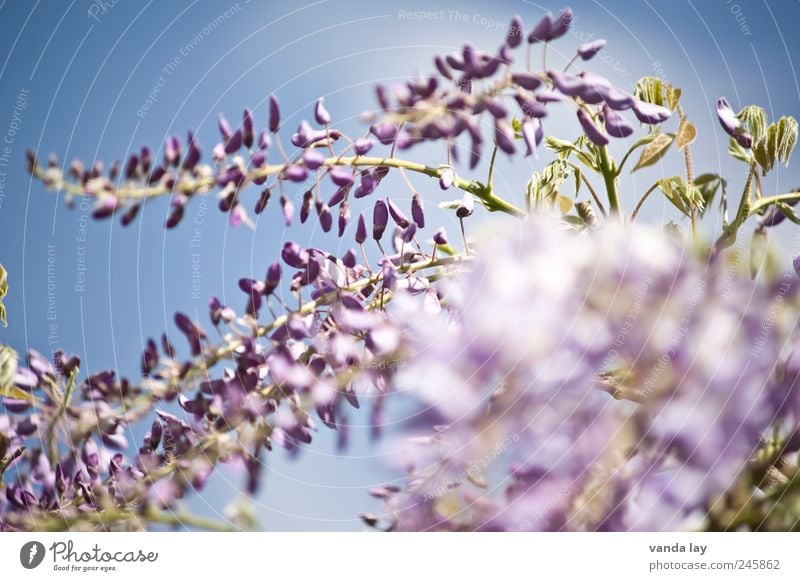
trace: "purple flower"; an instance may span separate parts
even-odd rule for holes
[[[463,219],[473,214],[474,208],[474,199],[473,195],[469,192],[465,192],[459,205],[456,211],[456,217]]]
[[[279,129],[281,120],[279,103],[277,97],[271,95],[269,99],[269,129],[272,133],[276,133]]]
[[[601,88],[601,93],[604,101],[610,108],[619,111],[629,109],[637,102],[634,96],[616,87],[610,85]]]
[[[327,110],[324,105],[324,98],[320,97],[317,101],[314,109],[315,119],[319,125],[327,125],[331,123],[331,118],[330,114]]]
[[[524,31],[522,20],[517,14],[511,20],[506,38],[506,44],[511,48],[517,48],[521,43],[523,39]]]
[[[444,228],[440,228],[435,231],[433,238],[434,242],[439,245],[447,245],[448,243],[446,232]]]
[[[525,72],[519,72],[512,74],[512,81],[517,85],[525,89],[532,91],[538,89],[542,82],[538,75]]]
[[[388,223],[389,213],[386,203],[382,200],[376,200],[373,211],[373,239],[379,241],[382,237]]]
[[[307,149],[303,154],[303,160],[304,164],[308,169],[313,170],[317,169],[323,166],[325,160],[325,156],[316,149]]]
[[[308,252],[300,247],[297,243],[289,241],[284,244],[281,254],[282,259],[290,266],[297,268],[303,268],[308,264],[309,258]]]
[[[401,228],[405,228],[409,225],[409,221],[397,205],[389,198],[387,198],[386,202],[390,214],[394,222]]]
[[[237,152],[241,148],[242,144],[242,134],[241,129],[236,129],[233,133],[229,139],[225,142],[224,149],[226,154],[231,154]]]
[[[337,167],[330,172],[330,176],[335,185],[342,187],[349,186],[354,182],[355,178],[352,171],[348,168],[342,167]]]
[[[606,44],[606,39],[599,39],[597,40],[588,42],[583,44],[579,47],[577,51],[581,58],[585,61],[592,59]]]
[[[594,122],[589,113],[582,107],[577,109],[577,115],[584,132],[593,143],[603,146],[609,143],[608,137],[603,132]]]
[[[634,132],[634,128],[623,116],[606,105],[603,108],[603,115],[604,125],[607,133],[613,137],[622,138],[628,137]]]
[[[446,167],[440,172],[439,183],[441,189],[446,190],[450,188],[454,184],[456,176],[454,169],[451,167]]]
[[[327,204],[321,203],[317,207],[318,216],[321,228],[325,232],[329,232],[333,225],[333,217]]]
[[[219,129],[223,142],[227,141],[232,137],[233,131],[229,123],[225,117],[221,112],[218,118],[218,125]]]
[[[752,145],[752,137],[744,128],[725,98],[724,97],[717,100],[716,105],[717,115],[721,125],[726,132],[738,142],[741,147],[749,149]]]
[[[242,140],[245,147],[249,149],[253,146],[255,137],[254,120],[252,111],[249,109],[245,109],[243,113],[242,136]]]
[[[366,222],[363,214],[359,214],[356,231],[355,237],[356,241],[359,245],[363,243],[367,238],[367,233]]]
[[[499,120],[495,122],[495,141],[498,147],[507,154],[511,155],[516,151],[516,147],[514,143],[514,132],[510,125],[503,121]]]
[[[526,157],[536,152],[536,148],[541,142],[543,138],[543,130],[540,122],[538,118],[535,118],[524,121],[522,125],[522,134],[527,148]]]
[[[284,218],[284,222],[287,227],[291,225],[294,215],[295,211],[294,205],[288,196],[282,195],[280,200],[282,211]]]
[[[273,262],[268,268],[266,275],[264,286],[264,294],[268,295],[272,294],[280,283],[281,275],[281,267],[279,262]],[[297,262],[302,265],[302,259]]]
[[[206,334],[198,324],[194,322],[188,317],[182,313],[179,312],[175,314],[175,322],[180,331],[185,335],[190,345],[191,349],[193,355],[199,355],[202,350],[201,343],[202,339],[206,338]]]
[[[557,18],[553,23],[545,40],[551,41],[561,37],[568,31],[573,17],[572,9],[568,7],[563,9]]]
[[[671,111],[664,107],[640,100],[636,100],[632,108],[636,116],[641,123],[650,124],[659,124],[665,121],[671,116]]]
[[[354,149],[357,155],[361,156],[367,154],[372,148],[374,144],[372,140],[365,138],[360,138],[355,141],[354,145]]]
[[[418,192],[414,192],[412,196],[411,209],[412,218],[413,220],[419,228],[424,228],[425,224],[424,208],[423,203],[421,197]]]
[[[546,41],[550,39],[551,31],[553,27],[553,18],[551,13],[546,13],[534,27],[528,36],[528,43],[532,44],[538,42]]]
[[[427,311],[423,302],[411,293],[394,293],[391,321],[402,326],[400,351],[413,353],[391,383],[415,396],[428,412],[426,433],[418,421],[412,428],[417,443],[403,462],[412,467],[405,487],[380,492],[397,530],[578,530],[677,530],[694,525],[747,466],[780,406],[770,387],[776,361],[794,324],[792,309],[782,309],[783,297],[743,276],[726,277],[727,261],[699,259],[686,247],[655,229],[611,227],[579,237],[553,223],[539,220],[532,227],[510,233],[494,228],[481,239],[493,251],[482,253],[464,275],[447,283],[448,311]],[[767,311],[775,315],[771,329],[759,335]]]
[[[572,96],[572,97],[579,96],[585,87],[584,79],[582,77],[568,73],[551,69],[547,71],[548,76],[553,82],[556,89],[565,95]]]

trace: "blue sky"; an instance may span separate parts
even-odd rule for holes
[[[9,272],[9,328],[0,330],[0,340],[22,351],[31,346],[47,354],[60,347],[82,355],[84,372],[113,367],[136,377],[142,341],[172,327],[172,313],[178,309],[205,318],[207,296],[218,295],[226,304],[244,305],[235,281],[248,275],[260,278],[286,238],[338,248],[339,240],[308,225],[286,231],[273,208],[262,216],[255,230],[230,228],[210,199],[206,209],[193,203],[181,228],[165,232],[166,199],[147,206],[133,226],[123,229],[117,221],[93,222],[79,205],[71,210],[24,173],[24,149],[58,153],[62,162],[73,158],[114,160],[145,143],[157,148],[166,135],[195,128],[207,152],[217,139],[216,115],[223,111],[237,121],[244,107],[253,107],[262,126],[266,120],[266,97],[279,94],[289,126],[310,114],[313,101],[322,94],[340,127],[359,131],[358,113],[374,107],[372,85],[431,70],[431,55],[455,49],[466,41],[491,51],[501,42],[508,20],[517,12],[530,27],[546,9],[559,10],[562,4],[508,1],[424,2],[287,1],[105,2],[74,1],[70,3],[0,1],[0,84],[0,131],[6,138],[8,162],[0,166],[0,260]],[[724,94],[735,108],[756,102],[772,116],[800,115],[800,90],[795,61],[800,60],[800,41],[794,28],[800,17],[800,3],[740,1],[676,2],[571,2],[577,16],[571,34],[552,48],[550,62],[563,62],[584,39],[606,38],[610,42],[591,69],[628,89],[643,75],[660,75],[684,90],[684,107],[700,133],[694,152],[697,171],[722,171],[733,184],[741,184],[742,168],[726,156],[727,145],[713,113],[713,101]],[[356,433],[350,450],[339,456],[328,433],[297,461],[288,461],[280,451],[270,456],[266,484],[257,501],[262,525],[269,530],[359,530],[358,513],[375,508],[365,488],[398,475],[383,465],[365,433]],[[499,164],[496,183],[506,197],[520,201],[527,177],[545,162],[529,159]],[[629,207],[653,179],[680,171],[674,160],[623,179],[622,202]],[[199,511],[214,515],[235,493],[241,478],[222,475],[194,505]],[[776,194],[800,183],[797,168],[778,169],[764,185]],[[572,119],[555,117],[545,131],[572,139],[579,131]],[[435,184],[419,180],[418,187],[431,205],[444,199]],[[644,217],[655,220],[669,213],[668,202],[654,200]],[[420,150],[414,154],[430,164],[440,163],[436,150]],[[200,228],[199,245],[191,246],[195,227]],[[793,233],[791,224],[780,235],[788,241]]]

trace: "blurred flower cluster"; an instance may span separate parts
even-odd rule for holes
[[[418,397],[432,429],[415,435],[407,486],[376,489],[392,514],[391,527],[400,530],[676,530],[701,527],[726,528],[759,524],[781,529],[797,518],[795,493],[777,507],[763,502],[763,496],[797,482],[796,467],[798,404],[794,373],[780,362],[798,318],[798,285],[793,273],[765,285],[754,284],[736,262],[701,254],[649,227],[613,228],[580,237],[542,220],[512,233],[492,232],[471,272],[443,286],[444,311],[430,315],[411,296],[394,302],[392,316],[403,326],[409,363],[395,378],[396,385]],[[756,475],[766,468],[754,459],[766,440],[783,444],[771,462],[788,461],[770,480]]]

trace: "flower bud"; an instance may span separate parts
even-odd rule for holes
[[[388,222],[388,210],[386,204],[383,200],[376,200],[373,211],[373,239],[379,241],[382,237]]]
[[[276,133],[280,126],[280,111],[278,99],[272,94],[269,99],[269,129],[272,133]]]

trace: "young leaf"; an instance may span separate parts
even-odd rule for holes
[[[695,185],[689,186],[685,180],[679,176],[675,176],[670,178],[660,179],[657,183],[659,188],[673,205],[682,213],[687,216],[690,216],[693,209],[702,212],[704,208],[704,204],[701,192]]]
[[[552,151],[553,151],[563,160],[567,159],[573,153],[584,165],[598,172],[599,167],[594,154],[580,149],[585,142],[583,135],[574,143],[549,136],[545,138],[545,146]]]
[[[682,90],[680,88],[674,87],[670,84],[666,84],[665,88],[666,98],[667,105],[670,110],[674,111],[677,107],[682,94]]]
[[[645,147],[636,165],[631,171],[633,172],[639,169],[653,165],[663,157],[669,147],[675,139],[675,134],[667,133],[658,133]]]
[[[560,187],[569,175],[566,162],[560,159],[558,159],[547,165],[541,172],[534,172],[526,187],[526,198],[530,208],[538,208],[542,202],[552,203],[555,202],[560,202],[557,198]]]
[[[677,133],[676,142],[677,149],[681,150],[688,145],[695,141],[697,133],[695,127],[690,123],[686,117],[681,118],[681,119]]]
[[[717,193],[721,187],[725,188],[726,182],[720,175],[708,173],[702,174],[694,179],[694,185],[700,193],[703,200],[703,207],[699,215],[703,216],[707,209],[712,205]]]
[[[766,137],[767,129],[767,115],[763,108],[754,105],[750,105],[745,107],[737,114],[737,118],[742,122],[747,133],[752,136],[754,145],[761,141]]]
[[[635,97],[641,100],[661,106],[664,106],[663,88],[663,84],[660,78],[647,76],[640,79],[636,82],[634,93]]]
[[[14,385],[14,380],[17,368],[17,353],[11,348],[4,345],[0,345],[0,396],[29,401],[35,401],[35,398],[29,393],[20,389]]]
[[[794,117],[783,117],[770,127],[775,127],[776,139],[775,159],[783,163],[788,166],[789,159],[796,145],[798,136],[798,123]]]
[[[642,77],[636,84],[634,94],[638,99],[661,106],[665,106],[673,111],[677,108],[682,92],[680,88],[674,87],[668,83],[664,83],[660,78],[654,77]]]
[[[732,157],[749,165],[752,161],[751,157],[746,151],[734,138],[730,138],[728,152]]]

